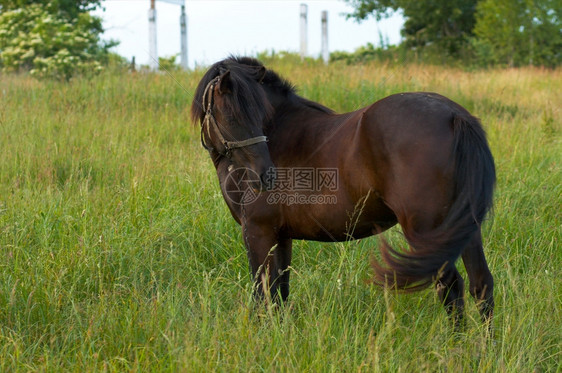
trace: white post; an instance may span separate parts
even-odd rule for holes
[[[307,54],[307,5],[305,4],[301,4],[300,7],[300,53],[301,59],[305,58]]]
[[[322,58],[325,64],[328,64],[329,60],[328,36],[328,12],[326,11],[322,11],[321,16],[322,34],[321,46],[321,50]]]
[[[155,0],[151,0],[151,6],[148,13],[149,23],[149,63],[150,69],[154,71],[158,70],[158,64],[157,41],[156,18]]]
[[[183,69],[186,70],[188,69],[187,38],[187,19],[185,11],[185,5],[181,5],[180,25],[181,39],[181,55],[180,64]]]

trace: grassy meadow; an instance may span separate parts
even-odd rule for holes
[[[279,312],[253,305],[247,260],[239,228],[231,217],[221,195],[212,163],[199,143],[199,127],[188,119],[193,90],[204,72],[161,74],[108,73],[67,83],[36,80],[27,76],[0,75],[0,371],[130,371],[319,372],[342,371],[383,372],[562,372],[562,71],[531,68],[471,72],[441,67],[410,65],[321,65],[272,60],[266,64],[297,85],[300,94],[339,111],[351,111],[397,91],[432,90],[456,100],[481,119],[487,131],[498,173],[494,212],[485,225],[484,239],[488,261],[496,282],[496,307],[493,338],[488,338],[472,299],[467,296],[467,328],[459,335],[453,334],[445,313],[432,289],[412,294],[388,292],[367,284],[372,274],[368,260],[377,254],[378,238],[334,244],[294,241],[290,302]],[[384,235],[394,246],[404,245],[397,227]]]

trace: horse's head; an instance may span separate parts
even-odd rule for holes
[[[260,83],[266,69],[262,66],[252,66],[239,63],[233,59],[228,59],[214,65],[202,79],[196,91],[192,107],[192,115],[194,120],[199,120],[201,124],[201,143],[215,157],[227,157],[235,168],[244,168],[249,169],[259,175],[261,183],[254,187],[262,189],[271,185],[271,176],[274,169],[267,144],[268,139],[264,134],[263,128],[271,118],[272,108]]]

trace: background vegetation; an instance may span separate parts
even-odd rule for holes
[[[562,64],[562,2],[558,0],[345,0],[355,8],[348,17],[360,22],[372,16],[379,20],[395,12],[401,12],[405,20],[402,31],[403,41],[399,46],[391,45],[380,35],[377,48],[371,43],[351,53],[335,51],[331,55],[331,61],[343,60],[351,64],[373,60],[438,64],[468,68],[526,66],[524,65],[554,67]],[[103,32],[101,19],[90,15],[88,12],[101,6],[101,0],[0,0],[0,68],[4,71],[30,72],[35,76],[68,80],[76,75],[94,75],[111,63],[125,63],[120,57],[110,53],[111,47],[116,45],[116,41],[102,42],[100,36]],[[176,69],[175,56],[160,60],[165,69]]]
[[[377,238],[334,244],[297,241],[294,248],[291,300],[280,312],[257,307],[251,302],[251,282],[239,228],[231,218],[220,193],[212,164],[199,143],[199,127],[189,121],[188,109],[194,89],[203,72],[164,74],[131,74],[107,71],[93,78],[82,77],[66,82],[34,79],[25,75],[3,75],[0,81],[0,303],[0,371],[317,371],[426,371],[531,372],[560,371],[562,344],[562,254],[561,250],[562,158],[561,129],[562,71],[530,68],[468,72],[454,68],[372,63],[353,66],[338,63],[294,62],[290,55],[283,58],[268,56],[266,63],[297,84],[302,95],[341,111],[355,110],[391,93],[408,90],[432,90],[456,100],[482,119],[497,163],[498,179],[494,214],[485,226],[484,238],[489,265],[496,279],[495,335],[488,339],[472,300],[467,301],[467,329],[455,337],[433,290],[407,295],[385,292],[370,285],[369,257],[377,254]],[[397,228],[385,235],[396,246],[404,244]]]
[[[416,1],[404,0],[345,0],[356,9],[349,17],[361,21],[373,16],[379,20],[397,11],[402,13],[406,21],[401,32],[404,40],[397,50],[402,54],[421,62],[478,66],[517,66],[530,65],[554,67],[562,64],[562,2],[555,0],[420,0]],[[379,49],[386,55],[390,54],[396,56],[396,49],[381,43]],[[341,55],[337,58],[342,59],[346,54]]]
[[[100,36],[103,32],[102,21],[99,17],[91,16],[88,11],[94,9],[99,5],[99,1],[85,0],[76,1],[64,0],[49,1],[41,0],[0,0],[0,69],[9,72],[29,72],[38,77],[45,77],[66,80],[77,74],[90,75],[98,73],[110,60],[109,49],[118,43],[114,42],[102,42]]]

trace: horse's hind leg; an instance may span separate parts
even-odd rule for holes
[[[440,274],[436,286],[437,292],[448,314],[451,318],[454,324],[455,330],[459,330],[462,325],[464,313],[464,281],[453,263],[447,265]]]
[[[471,241],[462,254],[462,258],[469,278],[469,293],[475,298],[481,317],[484,322],[490,323],[490,328],[493,314],[494,304],[493,291],[494,283],[492,275],[488,267],[483,250],[481,234],[479,229]]]

